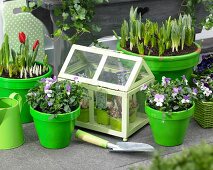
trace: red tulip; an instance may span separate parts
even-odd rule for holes
[[[19,39],[20,43],[25,44],[26,40],[26,36],[24,32],[20,32],[19,35]]]
[[[33,51],[36,49],[39,44],[39,40],[36,40],[34,43],[33,47]]]

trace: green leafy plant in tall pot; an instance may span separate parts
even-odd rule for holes
[[[21,116],[22,123],[32,122],[32,118],[29,113],[29,106],[26,101],[26,95],[29,89],[35,87],[38,81],[42,78],[51,76],[52,72],[52,68],[48,65],[48,61],[47,56],[44,56],[43,63],[39,62],[36,62],[36,59],[39,46],[39,40],[36,40],[32,48],[29,45],[29,41],[25,33],[21,32],[19,34],[20,46],[20,50],[17,52],[10,48],[9,41],[9,35],[5,34],[3,43],[0,49],[0,97],[5,97],[9,96],[13,92],[19,93],[23,99],[23,106]]]
[[[38,86],[30,90],[27,95],[27,100],[30,106],[30,112],[33,118],[35,126],[39,139],[41,145],[46,148],[54,149],[58,149],[67,147],[70,143],[76,120],[80,114],[80,102],[82,99],[83,90],[76,82],[70,83],[72,82],[66,80],[64,81],[58,81],[56,77],[52,78],[45,78],[41,80]]]
[[[130,17],[129,21],[124,20],[120,32],[120,38],[114,30],[114,33],[118,40],[117,46],[117,50],[127,54],[136,56],[143,57],[146,62],[155,76],[156,79],[160,82],[163,76],[169,77],[173,79],[179,78],[185,74],[188,80],[190,78],[193,71],[193,67],[197,65],[199,60],[199,56],[201,49],[199,45],[194,42],[195,38],[195,33],[194,28],[192,24],[192,19],[190,15],[180,15],[178,19],[171,19],[171,17],[160,25],[147,19],[144,23],[141,20],[141,16],[137,16],[137,8],[135,9],[132,7],[130,11]]]
[[[194,100],[197,94],[196,90],[189,88],[188,81],[184,75],[182,80],[177,79],[172,81],[171,78],[162,77],[162,83],[152,84],[146,91],[146,100],[145,111],[147,114],[149,119],[150,125],[155,142],[160,145],[167,146],[174,146],[182,144],[189,124],[190,119],[194,112]]]

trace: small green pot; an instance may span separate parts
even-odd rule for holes
[[[129,117],[129,122],[132,123],[136,121],[137,115],[138,107],[134,108],[130,108],[129,113],[130,114]]]
[[[43,113],[33,109],[34,108],[30,107],[30,112],[33,118],[37,134],[41,145],[46,148],[53,149],[60,149],[69,146],[74,128],[75,126],[75,121],[80,114],[80,107],[74,111],[69,113],[63,114],[58,114],[56,118],[51,119],[52,115],[53,114]]]
[[[78,121],[86,123],[89,122],[89,108],[85,109],[81,109],[80,114],[80,115],[77,119]]]
[[[122,122],[121,118],[115,118],[111,116],[110,117],[110,122],[111,128],[112,130],[121,131],[122,129]]]
[[[186,132],[187,129],[190,121],[190,119],[194,112],[195,105],[193,105],[190,109],[178,112],[173,112],[169,117],[168,113],[164,113],[165,115],[164,117],[162,112],[151,108],[148,106],[145,107],[145,110],[148,116],[153,136],[156,143],[163,146],[175,146],[179,145],[183,143]]]
[[[95,109],[96,114],[97,116],[96,115],[97,120],[96,120],[98,124],[107,125],[109,125],[109,115],[107,111],[99,109]]]
[[[12,93],[9,97],[10,98],[0,98],[0,150],[3,150],[16,148],[20,146],[24,143],[24,135],[20,117],[20,112],[22,104],[22,100],[20,96],[16,93]],[[15,99],[16,97],[17,99],[17,100]]]
[[[144,56],[134,53],[131,52],[124,49],[120,46],[120,42],[118,42],[117,45],[117,49],[118,51],[122,51],[124,54],[136,56],[143,57],[147,64],[151,70],[155,77],[158,82],[161,82],[163,76],[168,77],[174,79],[179,78],[184,75],[185,75],[188,80],[190,80],[193,69],[198,63],[201,50],[201,48],[197,43],[197,49],[195,52],[183,55],[177,56],[161,56],[163,57],[155,56]]]
[[[0,97],[7,97],[12,93],[14,92],[20,94],[23,100],[23,105],[21,113],[21,119],[22,123],[29,123],[33,121],[32,117],[30,114],[30,108],[26,100],[26,96],[29,90],[35,87],[42,78],[46,78],[51,76],[52,74],[52,69],[49,65],[49,71],[45,75],[33,78],[25,79],[13,79],[0,77]]]

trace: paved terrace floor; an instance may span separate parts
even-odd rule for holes
[[[112,153],[105,149],[100,148],[84,142],[82,142],[74,138],[73,139],[69,147],[59,150],[49,150],[44,148],[40,146],[37,135],[35,131],[34,123],[24,125],[25,138],[26,140],[24,145],[19,148],[11,150],[4,151],[0,151],[0,169],[3,170],[44,170],[103,170],[109,170],[113,169],[118,170],[128,169],[132,167],[149,164],[152,157],[152,154],[142,153]],[[204,139],[207,143],[213,143],[213,129],[203,129],[192,119],[183,145],[178,146],[174,147],[163,147],[158,145],[154,143],[149,124],[129,138],[129,141],[136,142],[141,142],[150,144],[154,146],[157,150],[161,152],[162,156],[169,155],[176,153],[187,147],[198,144]],[[115,143],[122,140],[122,139],[99,133],[88,131],[89,132],[103,138]]]

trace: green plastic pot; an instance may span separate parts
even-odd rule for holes
[[[130,55],[143,57],[147,64],[151,70],[155,77],[158,82],[161,82],[163,76],[168,77],[173,79],[180,78],[181,78],[184,74],[189,81],[193,72],[193,67],[197,65],[199,61],[200,51],[201,53],[201,47],[197,44],[196,43],[197,49],[195,52],[183,55],[177,56],[161,56],[163,57],[155,56],[144,56],[128,51],[124,49],[120,46],[120,42],[118,42],[117,45],[117,49],[118,51],[122,51],[125,54]]]
[[[16,93],[12,93],[9,97],[10,98],[0,98],[0,150],[11,149],[16,148],[20,146],[24,143],[24,137],[23,130],[20,117],[20,112],[22,104],[22,100],[21,96]],[[16,99],[17,97],[17,101]]]
[[[112,130],[121,131],[122,129],[122,122],[121,118],[115,118],[111,116],[110,117],[110,122],[111,128]]]
[[[40,79],[44,78],[49,77],[52,75],[52,69],[49,65],[49,71],[45,75],[34,78],[24,79],[13,79],[0,77],[0,97],[8,97],[11,93],[15,92],[20,94],[23,100],[23,105],[21,115],[21,119],[22,123],[29,123],[33,121],[33,120],[30,114],[30,109],[28,104],[26,101],[26,96],[29,90],[35,87]]]
[[[38,111],[33,109],[34,108],[30,107],[30,112],[33,118],[37,134],[41,145],[46,148],[51,149],[60,149],[69,146],[74,129],[75,125],[75,121],[80,114],[80,107],[74,111],[69,113],[62,114],[58,114],[57,117],[52,118],[52,114],[44,113]]]
[[[89,108],[85,109],[81,109],[80,114],[80,115],[77,119],[78,121],[86,123],[89,122]]]
[[[165,146],[175,146],[179,145],[183,143],[186,132],[187,129],[190,121],[190,119],[194,112],[195,105],[193,105],[190,109],[178,112],[173,112],[170,116],[167,112],[162,113],[161,111],[153,109],[148,106],[145,106],[145,110],[148,116],[150,125],[155,142],[160,145]]]
[[[96,117],[97,119],[96,120],[98,124],[107,125],[109,125],[109,120],[110,122],[109,117],[109,115],[107,111],[99,109],[95,109]]]

